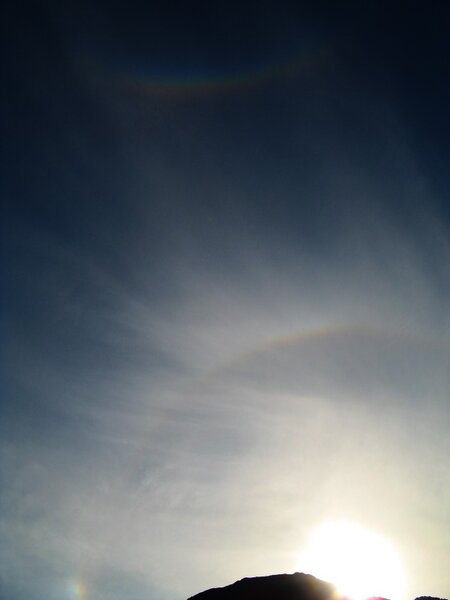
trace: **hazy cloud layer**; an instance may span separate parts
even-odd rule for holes
[[[36,26],[31,15],[11,17],[27,40],[24,52],[9,63],[13,139],[6,182],[11,204],[5,209],[4,392],[1,452],[0,581],[3,595],[14,600],[183,598],[209,586],[226,584],[242,576],[301,570],[295,560],[312,527],[324,519],[348,517],[387,535],[398,547],[409,582],[404,598],[421,594],[448,595],[449,450],[449,285],[450,239],[438,158],[430,170],[430,154],[420,136],[425,124],[415,121],[414,105],[401,106],[412,86],[407,81],[390,92],[353,22],[353,32],[368,60],[373,79],[365,80],[346,52],[345,27],[312,14],[301,19],[321,57],[307,68],[280,70],[249,85],[212,89],[146,85],[138,76],[130,86],[120,73],[137,55],[150,64],[153,50],[139,45],[146,37],[133,10],[121,21],[114,11],[93,10],[90,32],[73,6],[65,12],[44,3]],[[269,50],[291,53],[284,43],[288,20],[279,19]],[[389,77],[395,78],[400,50],[396,49]],[[183,56],[181,41],[172,53]]]

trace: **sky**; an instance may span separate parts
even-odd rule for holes
[[[346,519],[383,535],[396,549],[406,576],[400,600],[422,595],[450,596],[450,380],[450,215],[449,204],[450,8],[447,2],[297,2],[295,9],[281,2],[200,2],[170,3],[36,0],[9,4],[3,10],[2,127],[2,208],[0,490],[0,597],[9,600],[175,600],[248,576],[303,571],[300,557],[312,530],[323,522]]]

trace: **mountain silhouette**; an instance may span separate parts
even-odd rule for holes
[[[291,574],[281,574],[259,577],[245,578],[225,587],[214,588],[198,593],[187,600],[349,600],[346,598],[338,595],[333,585],[329,583],[316,578],[311,574],[297,573]],[[447,599],[428,596],[420,596],[414,600],[445,600]],[[387,600],[379,597],[371,597],[366,600]]]
[[[415,599],[416,600],[447,600],[444,598],[429,596],[420,596]]]
[[[209,589],[193,596],[188,600],[330,600],[336,597],[335,587],[308,574],[298,573],[292,574],[280,574],[262,577],[245,578],[225,587]]]

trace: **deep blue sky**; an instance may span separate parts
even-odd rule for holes
[[[13,3],[3,9],[2,304],[1,536],[1,593],[10,600],[179,598],[242,576],[300,569],[291,559],[316,521],[343,517],[358,520],[393,537],[401,550],[409,585],[404,595],[450,594],[448,528],[448,398],[450,219],[449,201],[450,7],[447,2],[309,2],[293,8],[274,2],[241,3],[57,2]],[[366,496],[369,487],[384,489],[385,506]]]

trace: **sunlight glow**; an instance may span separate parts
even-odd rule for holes
[[[386,597],[395,600],[402,596],[404,588],[404,576],[399,557],[393,545],[384,537],[358,524],[347,521],[332,521],[320,525],[312,534],[305,549],[298,556],[298,569],[334,584],[339,594],[354,600],[362,600],[373,596]]]

